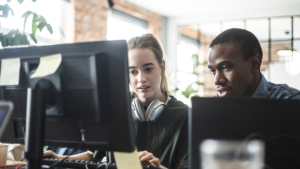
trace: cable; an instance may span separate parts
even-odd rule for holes
[[[16,164],[12,165],[0,166],[0,168],[6,168],[13,167],[17,167],[21,164]]]
[[[81,139],[82,141],[80,143],[75,149],[64,158],[63,159],[56,162],[51,165],[50,168],[51,168],[57,165],[67,159],[76,151],[80,148],[85,141],[85,130],[84,128],[80,123],[79,127],[80,125]]]
[[[101,163],[103,164],[99,164],[96,169],[98,169],[102,166],[105,165],[106,167],[106,169],[108,169],[108,164],[106,163]]]
[[[105,168],[108,169],[108,164],[107,163],[104,163],[100,164],[95,168],[98,169],[104,165],[105,165]],[[85,169],[89,169],[88,164],[86,164],[85,167]]]
[[[15,168],[18,169],[23,166],[26,166],[26,164],[23,164],[19,165]]]
[[[260,137],[264,138],[263,141],[264,139],[265,141],[265,136],[259,133],[252,133],[250,134],[244,139],[243,140],[238,149],[239,150],[235,152],[234,155],[233,159],[238,161],[238,160],[241,155],[242,150],[246,145],[248,142],[254,138]]]
[[[279,152],[281,153],[279,153],[272,155],[265,160],[270,160],[275,157],[278,156],[285,156],[287,157],[288,155],[289,159],[293,159],[298,162],[298,163],[300,167],[300,158],[298,156],[291,153],[282,152],[284,153]],[[274,142],[276,140],[286,138],[294,139],[298,141],[300,141],[300,137],[296,135],[286,134],[280,134],[282,135],[277,135],[273,137],[269,138],[271,139],[269,140]],[[298,167],[293,166],[296,168]]]

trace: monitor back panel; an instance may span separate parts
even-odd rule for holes
[[[20,85],[0,87],[0,98],[6,100],[10,100],[15,104],[15,109],[9,122],[3,138],[0,141],[10,143],[20,143],[24,144],[26,108],[27,100],[27,88],[30,87],[29,82],[31,69],[38,65],[40,57],[51,55],[59,53],[62,55],[61,72],[62,97],[62,107],[63,115],[59,116],[48,115],[46,118],[45,131],[45,145],[76,147],[81,141],[80,125],[83,124],[86,130],[85,137],[85,143],[80,147],[90,149],[122,151],[133,151],[135,143],[134,127],[131,112],[129,86],[129,80],[127,54],[127,45],[125,40],[117,40],[115,41],[102,41],[65,44],[46,46],[11,48],[0,50],[0,59],[17,58],[21,59],[20,80]],[[106,115],[109,120],[105,123],[100,123],[98,119],[100,115]]]
[[[280,100],[262,99],[240,98],[200,98],[194,97],[192,100],[192,108],[189,114],[189,162],[191,169],[199,169],[201,165],[201,158],[199,146],[202,141],[206,139],[235,140],[242,140],[254,133],[253,137],[270,141],[266,143],[266,155],[265,160],[268,165],[274,168],[282,168],[286,167],[286,162],[291,164],[290,168],[296,167],[300,168],[300,100]],[[281,157],[277,152],[286,153],[286,157]],[[294,158],[287,157],[287,156],[293,156],[297,158]]]

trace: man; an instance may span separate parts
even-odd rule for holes
[[[260,72],[260,68],[263,55],[261,47],[259,42],[255,35],[246,30],[234,28],[225,31],[218,35],[211,43],[208,58],[208,67],[214,76],[214,82],[218,92],[215,97],[244,96],[249,97],[265,98],[284,99],[300,99],[300,91],[283,84],[275,84],[267,81],[264,76]]]

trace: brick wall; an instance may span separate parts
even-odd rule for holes
[[[107,12],[109,9],[108,5],[107,0],[73,0],[72,2],[74,5],[74,10],[75,10],[74,14],[75,26],[74,24],[75,30],[74,28],[75,33],[74,40],[75,42],[84,41],[88,41],[105,40],[106,35],[107,21]]]
[[[107,13],[109,9],[107,0],[71,0],[66,9],[65,17],[64,21],[66,21],[64,30],[66,35],[65,40],[67,42],[77,42],[88,41],[105,40],[107,32]],[[114,0],[114,8],[121,11],[145,20],[149,21],[149,31],[155,34],[159,37],[161,37],[162,27],[161,29],[162,18],[161,16],[148,10],[142,8],[127,1],[123,0]]]

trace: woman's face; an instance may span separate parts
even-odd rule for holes
[[[139,98],[142,103],[147,105],[148,104],[152,101],[156,99],[160,99],[162,97],[162,93],[160,89],[162,74],[162,69],[155,57],[155,55],[151,50],[146,48],[142,49],[140,49],[136,48],[128,51],[129,72],[130,82],[131,87],[136,94],[137,94]],[[164,67],[164,61],[162,66]]]

